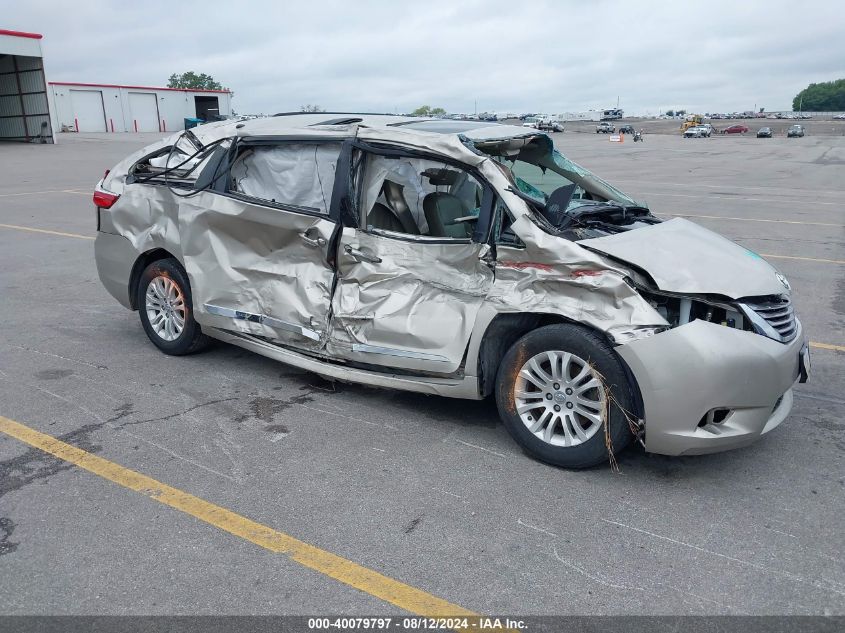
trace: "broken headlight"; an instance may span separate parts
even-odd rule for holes
[[[752,330],[751,324],[747,322],[743,312],[739,307],[728,303],[707,300],[697,297],[684,296],[660,293],[640,289],[641,294],[664,319],[673,327],[686,324],[694,320],[702,320],[732,328],[744,330]]]

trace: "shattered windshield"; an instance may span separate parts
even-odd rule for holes
[[[574,191],[568,209],[589,202],[613,201],[628,206],[637,206],[637,202],[602,179],[568,159],[555,149],[550,156],[544,156],[542,160],[537,162],[529,162],[517,156],[514,160],[500,157],[500,161],[510,169],[519,190],[545,204],[552,193],[561,187],[574,184]]]
[[[533,211],[556,230],[563,230],[577,226],[595,225],[629,227],[640,219],[644,222],[659,221],[651,215],[647,208],[586,169],[570,160],[554,149],[551,139],[544,135],[474,143],[475,147],[493,157],[514,183],[513,191],[528,202]]]

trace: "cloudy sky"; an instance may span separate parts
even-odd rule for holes
[[[297,0],[223,2],[186,0],[122,2],[29,2],[9,2],[3,9],[0,28],[42,33],[49,80],[164,86],[170,74],[190,70],[207,73],[235,92],[234,109],[242,114],[296,110],[308,102],[332,111],[407,112],[424,103],[457,112],[495,111],[557,113],[620,105],[631,115],[675,108],[707,112],[791,108],[792,97],[809,83],[845,77],[845,19],[834,0],[655,1],[587,0],[528,1],[502,0],[347,1]]]

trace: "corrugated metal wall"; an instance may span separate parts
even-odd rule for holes
[[[0,140],[53,143],[46,86],[41,58],[15,55],[0,55]]]

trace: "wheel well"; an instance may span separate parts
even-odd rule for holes
[[[548,325],[563,323],[571,323],[585,327],[590,327],[555,314],[531,313],[521,313],[517,314],[499,314],[491,321],[486,330],[479,351],[479,387],[482,398],[494,393],[498,368],[504,355],[517,340],[532,330]],[[629,381],[637,411],[633,412],[641,419],[644,414],[643,402],[638,385],[628,365],[619,357]],[[604,332],[590,328],[601,336],[607,338]]]
[[[172,254],[164,249],[158,248],[146,252],[139,256],[135,262],[132,269],[129,282],[129,295],[130,305],[133,310],[138,310],[136,288],[141,275],[147,266],[153,262],[174,257]]]
[[[571,322],[559,315],[527,313],[517,313],[513,314],[499,314],[491,321],[486,330],[480,347],[478,360],[479,384],[481,395],[485,397],[493,393],[495,389],[496,376],[499,365],[505,354],[518,339],[532,330],[550,324]]]

